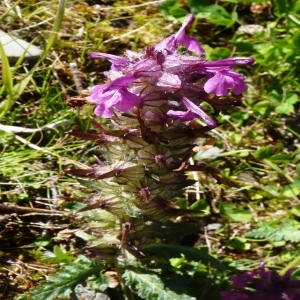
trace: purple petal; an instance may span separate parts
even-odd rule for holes
[[[101,101],[102,99],[104,94],[105,94],[104,92],[110,84],[104,84],[102,85],[97,85],[91,88],[90,91],[89,101],[96,103],[102,102]]]
[[[128,91],[125,87],[121,87],[121,88],[113,90],[111,90],[103,95],[99,96],[98,97],[98,104],[94,112],[98,116],[100,116],[104,118],[110,118],[113,114],[113,107],[114,107],[123,112],[125,112],[137,105],[140,104],[141,100],[138,96]]]
[[[114,89],[116,88],[128,86],[130,84],[136,79],[136,77],[130,74],[131,75],[125,75],[127,76],[120,77],[109,83],[109,84],[105,90],[104,91],[104,92],[110,89]]]
[[[207,80],[208,81],[204,84],[204,88],[205,92],[215,94],[218,96],[222,96],[227,95],[229,83],[225,81],[227,80],[226,79],[221,73],[217,72],[216,72],[214,76]]]
[[[160,52],[163,53],[168,52],[165,54],[170,54],[175,52],[177,48],[175,43],[175,39],[174,35],[170,35],[170,36],[164,39],[155,46],[155,48],[154,48],[156,52]]]
[[[245,294],[240,292],[232,291],[225,291],[221,292],[221,300],[250,300],[251,298]]]
[[[162,72],[161,71],[161,65],[158,64],[156,60],[152,59],[144,59],[136,64],[134,67],[134,73],[136,77],[144,76],[153,77],[157,77],[161,76]]]
[[[207,80],[205,84],[204,83],[204,88],[205,92],[215,94],[218,96],[223,96],[227,95],[228,91],[228,89],[232,89],[233,93],[238,95],[247,90],[247,86],[244,82],[243,77],[239,74],[233,71],[229,70],[222,70],[215,72],[214,76]]]
[[[172,89],[179,89],[181,86],[181,81],[179,77],[179,76],[170,73],[164,72],[157,82],[157,86],[164,87]]]
[[[182,100],[187,109],[201,117],[206,123],[209,127],[214,128],[217,126],[216,122],[205,113],[200,105],[199,106],[195,105],[195,104],[185,97],[183,97]]]
[[[120,99],[116,105],[115,106],[117,109],[123,112],[126,112],[133,107],[139,105],[141,101],[140,97],[130,92],[125,88],[121,88],[120,90],[119,88]]]
[[[184,21],[181,27],[178,31],[174,36],[175,38],[174,43],[175,41],[175,47],[177,47],[180,45],[184,45],[187,49],[188,50],[194,52],[198,54],[204,54],[205,52],[203,48],[201,46],[199,42],[196,38],[186,36],[185,34],[185,30],[186,28],[193,19],[194,18],[193,14],[189,14],[185,20]]]
[[[189,110],[185,111],[181,111],[169,110],[167,113],[168,116],[172,118],[178,118],[184,121],[189,121],[198,118],[198,115],[194,113]]]
[[[182,42],[185,37],[185,29],[189,24],[193,20],[194,16],[193,14],[189,14],[183,22],[181,27],[176,34],[174,34],[175,39],[178,43],[182,43]]]
[[[196,38],[190,37],[186,37],[182,40],[181,44],[183,44],[187,49],[187,50],[191,51],[200,55],[205,54],[205,50],[204,50],[199,42]]]
[[[100,58],[104,58],[111,62],[112,64],[112,69],[116,69],[119,70],[123,67],[124,67],[128,66],[129,62],[130,61],[126,58],[110,54],[98,52],[90,52],[89,54],[91,58],[96,58],[94,59]]]
[[[237,57],[233,58],[222,59],[215,61],[205,62],[204,61],[203,66],[212,67],[231,67],[239,65],[251,65],[254,63],[254,59],[253,58],[241,57]]]
[[[95,115],[100,116],[104,118],[110,118],[113,114],[113,108],[111,107],[107,107],[103,105],[98,105],[95,109],[94,111]]]
[[[168,55],[174,53],[179,45],[184,45],[187,49],[188,50],[196,53],[201,55],[205,53],[204,49],[201,46],[197,39],[192,37],[186,36],[185,31],[185,30],[188,25],[193,19],[193,14],[189,14],[176,34],[174,34],[161,41],[160,43],[155,46],[155,51],[160,51],[165,52],[166,50]]]

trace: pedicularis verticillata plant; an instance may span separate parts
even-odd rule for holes
[[[178,32],[166,38],[155,46],[151,46],[140,52],[126,51],[124,56],[117,56],[109,54],[94,52],[90,54],[93,59],[108,59],[112,63],[110,71],[105,72],[108,82],[91,87],[87,101],[95,105],[95,115],[109,120],[105,122],[93,120],[93,124],[100,134],[90,134],[74,132],[69,133],[84,139],[96,141],[99,145],[102,154],[98,161],[98,165],[87,169],[76,169],[66,170],[68,174],[85,177],[93,181],[83,180],[79,181],[95,190],[87,202],[87,206],[80,211],[99,209],[99,219],[108,224],[100,226],[97,222],[98,230],[94,228],[96,223],[90,223],[89,227],[99,239],[95,244],[102,247],[110,245],[112,253],[116,256],[121,252],[128,251],[141,258],[155,260],[155,254],[162,261],[162,255],[158,254],[158,249],[164,249],[164,253],[172,251],[169,258],[181,253],[188,255],[180,244],[184,236],[199,230],[199,223],[189,216],[194,212],[186,207],[178,207],[175,202],[184,195],[186,187],[193,185],[195,181],[189,178],[189,171],[201,171],[210,172],[210,168],[202,164],[190,165],[189,162],[199,145],[204,145],[209,131],[217,126],[216,121],[204,111],[203,104],[212,108],[215,114],[238,102],[238,95],[247,90],[243,76],[232,69],[237,65],[253,65],[253,59],[243,57],[223,59],[209,62],[203,58],[205,52],[197,40],[185,34],[185,29],[192,20],[194,15],[189,15]],[[206,258],[206,264],[213,264],[213,259]],[[179,250],[175,252],[176,244]]]

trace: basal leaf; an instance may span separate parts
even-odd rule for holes
[[[155,274],[145,274],[147,273],[142,274],[129,270],[124,273],[123,277],[128,285],[135,291],[136,291],[137,295],[143,299],[169,300],[195,300],[196,298],[185,295],[180,295],[170,290],[164,286],[164,284],[159,277]]]
[[[17,300],[53,300],[59,298],[64,298],[69,296],[73,291],[77,285],[86,281],[90,276],[94,274],[98,274],[100,270],[100,266],[93,263],[93,262],[82,256],[80,256],[80,260],[78,260],[71,264],[65,265],[60,268],[57,273],[51,276],[49,281],[41,284],[39,287],[32,289],[28,292],[17,298]]]

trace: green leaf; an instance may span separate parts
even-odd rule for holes
[[[227,213],[227,215],[232,221],[237,222],[248,222],[252,219],[252,215],[250,211],[242,210],[234,210],[234,211]]]
[[[224,26],[228,28],[234,25],[238,18],[238,16],[236,12],[228,13],[222,6],[218,5],[210,5],[206,6],[201,6],[201,10],[194,16],[197,18],[204,18],[208,20],[210,22],[214,24]]]
[[[296,198],[300,193],[300,189],[296,186],[293,184],[289,184],[291,185],[287,185],[283,188],[282,195],[287,198]]]
[[[184,255],[188,261],[201,261],[204,265],[208,265],[217,269],[222,270],[224,269],[224,267],[219,260],[208,254],[199,249],[190,247],[182,246],[174,244],[153,244],[145,247],[144,249],[150,251],[156,255],[159,259],[163,259],[169,262],[170,258],[180,257]]]
[[[278,190],[278,186],[277,186],[274,184],[270,184],[265,186],[265,191],[269,193],[270,194],[275,197],[279,197],[280,195],[279,191]]]
[[[287,7],[288,9],[288,4],[286,0],[274,0],[275,13],[276,11],[277,15],[281,15],[287,12],[288,11]]]
[[[182,8],[178,1],[171,0],[167,0],[160,3],[158,6],[161,12],[166,16],[171,16],[177,19],[179,19],[186,16],[188,13],[188,11]]]
[[[241,237],[237,237],[231,240],[230,240],[227,246],[228,249],[231,249],[239,251],[246,251],[251,249],[251,244],[247,242],[247,239]]]
[[[296,171],[299,177],[300,177],[300,164],[299,162],[296,166]]]
[[[71,253],[63,251],[58,245],[55,245],[53,248],[53,252],[48,251],[44,252],[42,256],[41,255],[41,260],[50,263],[71,263],[74,259],[74,257],[69,254]]]
[[[273,153],[272,147],[270,146],[265,146],[267,147],[263,147],[259,148],[256,152],[255,150],[254,157],[257,159],[261,160],[267,158],[269,158]]]
[[[122,277],[125,279],[127,285],[129,285],[135,292],[136,290],[137,295],[143,299],[169,300],[196,300],[196,298],[185,295],[180,295],[176,293],[165,287],[164,284],[157,274],[141,274],[130,270],[126,270]]]
[[[285,154],[275,154],[277,155],[273,155],[270,157],[268,158],[272,161],[283,162],[288,162],[292,161],[294,156],[293,155]]]
[[[300,205],[299,205],[292,207],[292,208],[290,212],[295,215],[295,216],[300,217]]]
[[[36,239],[34,243],[36,245],[40,247],[44,247],[50,244],[52,240],[52,238],[46,235],[44,236],[42,236]]]
[[[296,13],[300,13],[300,2],[298,1],[297,0],[292,8],[292,11]]]
[[[2,80],[8,94],[10,94],[12,97],[13,89],[13,80],[9,62],[3,47],[1,43],[0,44],[0,52],[2,68]]]
[[[246,210],[238,209],[236,209],[235,205],[231,203],[222,203],[220,206],[220,210],[222,214],[226,215],[231,221],[238,222],[248,222],[251,220],[252,216],[251,212]]]
[[[80,238],[81,238],[86,241],[92,241],[97,239],[97,237],[89,234],[82,230],[79,230],[75,232],[75,235]]]
[[[279,104],[281,105],[276,106],[275,111],[280,114],[287,114],[287,115],[292,113],[293,111],[294,113],[294,106],[291,104],[286,102],[284,103]]]
[[[292,94],[288,95],[288,96],[285,101],[290,104],[294,104],[298,102],[299,98],[297,94]]]
[[[96,274],[100,272],[99,266],[98,266],[83,256],[79,256],[81,257],[75,262],[71,264],[65,265],[59,269],[57,273],[51,276],[49,282],[42,283],[38,288],[31,289],[29,293],[26,293],[21,296],[16,299],[18,300],[53,300],[59,298],[64,298],[68,297],[74,290],[77,285],[86,281],[91,275]]]
[[[87,282],[88,285],[90,289],[104,291],[109,287],[109,277],[104,274],[101,272],[96,276],[94,276],[88,279]]]
[[[290,219],[286,219],[280,224],[276,221],[270,220],[272,221],[264,221],[258,223],[258,228],[250,231],[251,232],[246,233],[245,237],[259,239],[265,239],[271,242],[278,242],[282,241],[298,243],[300,240],[300,226],[299,222]]]
[[[7,95],[6,99],[1,102],[0,103],[0,119],[7,113],[14,103],[13,98],[13,77],[9,62],[3,47],[1,43],[0,44],[0,53],[2,68],[2,81],[7,93]]]

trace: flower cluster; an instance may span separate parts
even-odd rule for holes
[[[268,299],[277,300],[295,300],[300,299],[300,280],[291,279],[291,275],[294,270],[292,269],[287,272],[284,276],[280,276],[276,271],[269,271],[265,269],[264,263],[262,263],[259,269],[249,272],[244,272],[239,275],[230,277],[230,279],[233,283],[234,290],[230,291],[223,291],[221,294],[221,299],[224,300],[270,300]]]
[[[99,144],[99,157],[96,166],[84,169],[65,170],[67,174],[88,178],[91,183],[84,179],[81,183],[93,188],[94,192],[86,201],[87,205],[84,210],[101,209],[101,218],[107,212],[109,216],[104,218],[114,220],[116,228],[121,227],[114,240],[122,248],[136,249],[150,243],[157,243],[158,228],[168,221],[168,229],[178,226],[177,216],[190,214],[189,205],[184,208],[177,207],[176,201],[186,193],[185,189],[196,182],[188,176],[187,172],[204,172],[214,178],[219,182],[223,182],[218,170],[200,162],[190,165],[190,159],[197,150],[196,146],[205,145],[208,131],[216,127],[216,123],[203,109],[203,102],[209,103],[216,113],[234,103],[237,99],[228,93],[239,94],[247,89],[243,76],[233,70],[234,66],[253,64],[253,58],[232,58],[209,62],[203,58],[204,51],[197,40],[184,34],[186,27],[193,20],[193,15],[189,15],[177,33],[171,35],[153,47],[149,47],[143,52],[126,51],[123,57],[102,53],[91,52],[92,58],[105,58],[111,62],[111,68],[105,74],[108,79],[106,83],[92,87],[86,100],[96,105],[95,115],[111,119],[105,125],[98,121],[91,120],[98,133],[82,133],[73,131],[69,133],[77,137],[94,141]],[[180,224],[187,230],[175,233],[178,241],[185,235],[190,235],[192,230],[198,231],[197,225],[191,229],[190,224]],[[94,229],[100,240],[104,240],[110,230],[103,230]],[[164,232],[160,242],[175,243]],[[179,47],[185,47],[187,51],[183,53]],[[90,228],[96,225],[90,224]]]
[[[104,74],[110,81],[106,84],[94,86],[90,92],[89,102],[96,103],[95,115],[110,119],[116,109],[122,112],[127,112],[134,107],[144,108],[148,111],[151,107],[166,106],[165,116],[173,119],[179,119],[183,121],[188,121],[200,117],[210,129],[216,127],[216,122],[200,107],[203,101],[214,102],[214,95],[219,97],[226,96],[230,89],[234,95],[238,95],[247,90],[243,76],[231,69],[238,65],[250,65],[254,62],[252,58],[231,58],[210,62],[203,59],[204,50],[196,39],[185,34],[186,26],[194,19],[191,13],[186,19],[177,33],[169,36],[153,47],[149,47],[143,52],[126,51],[124,56],[119,56],[103,53],[93,52],[89,55],[93,58],[104,58],[112,62],[111,69]],[[189,55],[178,50],[181,45],[196,55]],[[147,120],[147,113],[142,117]]]

